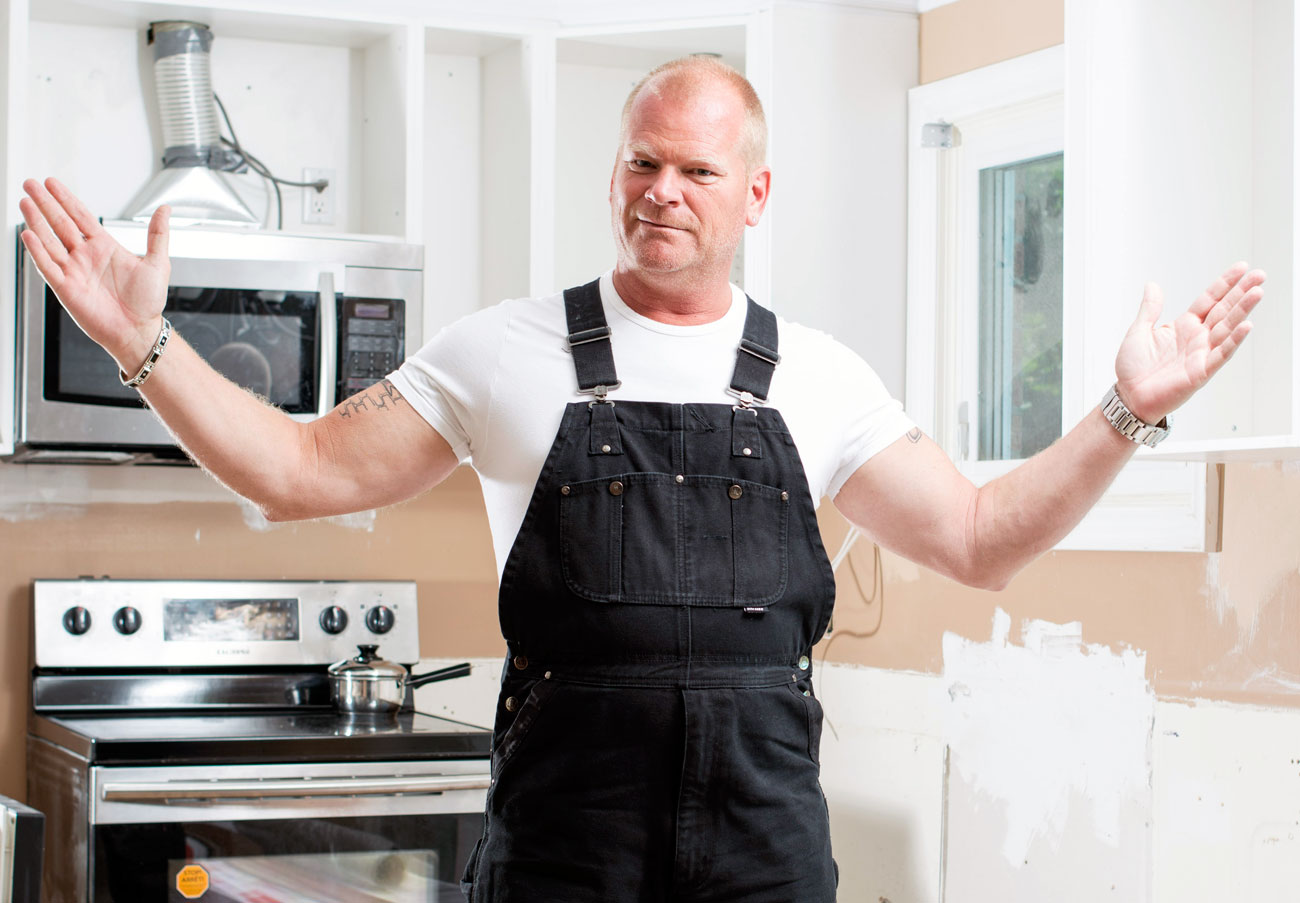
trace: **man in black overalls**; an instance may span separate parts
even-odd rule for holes
[[[474,903],[831,903],[836,881],[817,763],[821,716],[811,685],[811,647],[827,626],[834,590],[801,460],[780,413],[760,404],[781,374],[777,323],[751,302],[730,383],[735,403],[666,404],[621,397],[599,293],[590,285],[565,293],[576,402],[568,404],[503,570],[499,614],[509,648],[497,718],[486,828],[464,875]],[[452,446],[385,381],[311,424],[297,424],[216,374],[162,319],[168,274],[166,207],[154,214],[144,259],[123,250],[65,186],[26,181],[24,246],[73,318],[108,352],[195,459],[276,521],[375,508],[415,495],[443,480],[460,462]],[[881,544],[966,584],[996,588],[1070,531],[1132,455],[1137,441],[1159,438],[1162,416],[1182,404],[1220,368],[1251,329],[1246,317],[1262,297],[1263,274],[1238,263],[1214,282],[1172,326],[1158,326],[1160,295],[1150,288],[1116,359],[1116,386],[1068,435],[1015,470],[977,490],[919,430],[897,440],[857,467],[833,499],[838,509]],[[689,58],[652,73],[629,98],[610,196],[619,258],[613,276],[618,295],[638,314],[667,324],[716,322],[730,306],[729,267],[745,225],[759,222],[771,177],[762,160],[762,117],[748,82],[716,63]]]
[[[597,281],[564,293],[576,392],[587,396],[568,405],[502,574],[499,617],[510,648],[498,710],[486,833],[465,874],[470,901],[832,903],[836,878],[816,759],[822,714],[811,690],[811,649],[828,625],[835,588],[801,461],[779,412],[761,405],[780,370],[776,316],[750,300],[730,387],[737,403],[668,404],[623,399]],[[624,147],[610,188],[621,259],[614,278],[621,297],[643,313],[682,321],[716,319],[732,304],[728,270],[745,219],[756,221],[766,199],[767,169],[744,157],[745,98],[720,67],[696,65],[654,75],[627,110]]]

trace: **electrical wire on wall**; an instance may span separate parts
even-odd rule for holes
[[[834,630],[833,617],[826,634],[830,639],[823,645],[822,660],[824,664],[831,646],[839,636],[848,636],[861,639],[873,637],[878,631],[883,623],[883,613],[885,597],[881,551],[878,544],[872,542],[873,552],[873,566],[870,589],[864,588],[857,566],[851,555],[852,548],[863,533],[856,527],[851,527],[831,564],[833,572],[837,571],[840,565],[847,561],[856,588],[866,607],[878,603],[879,609],[875,625],[866,631]]]
[[[221,137],[221,141],[232,149],[239,156],[239,162],[226,171],[243,171],[247,168],[258,174],[270,184],[275,193],[277,214],[277,229],[283,230],[283,204],[280,186],[300,187],[313,189],[321,193],[330,184],[326,178],[310,182],[288,180],[273,175],[267,166],[245,149],[239,142],[234,129],[224,105],[217,94],[213,91],[213,97],[230,134],[230,138]]]
[[[881,553],[879,545],[873,542],[873,568],[870,593],[864,588],[856,564],[850,554],[854,545],[864,534],[855,526],[851,526],[839,550],[831,561],[832,573],[836,571],[847,560],[855,586],[865,605],[880,604],[876,624],[867,631],[834,630],[833,617],[828,625],[825,636],[829,638],[822,648],[821,663],[825,667],[830,647],[839,636],[848,636],[861,639],[870,638],[878,632],[883,622],[883,613],[885,594]],[[824,722],[838,741],[838,733],[827,711],[823,710]]]

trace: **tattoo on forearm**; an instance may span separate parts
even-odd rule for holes
[[[919,443],[923,436],[922,431],[918,428],[914,428],[907,433],[906,436],[913,444]]]
[[[390,380],[385,379],[364,392],[346,400],[338,409],[340,417],[349,418],[354,414],[369,410],[387,410],[395,407],[399,402],[404,401],[403,397]]]

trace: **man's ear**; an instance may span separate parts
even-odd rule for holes
[[[755,226],[759,223],[770,193],[771,179],[771,171],[769,166],[764,165],[757,168],[750,178],[746,223],[750,226]]]

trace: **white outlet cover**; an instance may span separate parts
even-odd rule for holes
[[[329,182],[329,186],[320,192],[310,187],[302,187],[303,199],[302,220],[303,224],[333,225],[335,217],[335,198],[337,194],[337,187],[334,169],[304,167],[302,182],[313,182],[323,179]]]

